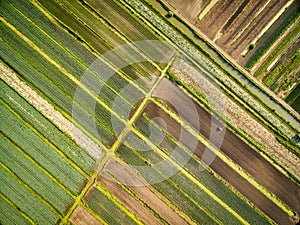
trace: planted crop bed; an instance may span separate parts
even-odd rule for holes
[[[269,224],[275,222],[281,224],[291,224],[292,211],[298,212],[299,188],[232,132],[226,131],[224,141],[217,156],[209,163],[209,157],[213,157],[217,143],[206,139],[222,124],[216,121],[210,124],[213,117],[200,106],[198,102],[168,80],[169,72],[179,53],[185,55],[206,77],[215,76],[223,87],[230,89],[230,94],[238,86],[240,102],[253,96],[227,78],[224,72],[189,40],[144,1],[122,0],[99,1],[93,0],[10,0],[0,3],[0,115],[0,224],[150,224]],[[225,1],[220,9],[228,9],[228,15],[234,13],[227,22],[216,16],[216,24],[223,25],[225,30],[232,25],[239,14],[253,2],[244,1],[232,3]],[[212,7],[212,1],[202,1],[203,5],[195,7],[190,18],[195,20],[198,13],[207,6]],[[284,125],[282,132],[288,137],[293,128]],[[255,102],[263,109],[261,114],[268,114],[261,102]],[[200,117],[198,122],[193,114],[193,106]],[[279,119],[275,116],[267,119],[268,124]],[[149,40],[166,41],[169,45],[159,44]],[[235,5],[236,11],[229,9],[231,4]],[[176,1],[176,6],[181,7],[181,1]],[[182,9],[182,14],[187,14],[187,8]],[[202,128],[197,130],[197,121]],[[298,71],[296,65],[291,70]]]

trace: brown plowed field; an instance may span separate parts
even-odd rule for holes
[[[184,9],[184,7],[181,0],[164,0],[173,8],[183,16],[188,21],[198,29],[229,55],[238,62],[244,65],[245,61],[243,59],[242,54],[267,25],[289,0],[271,0],[269,3],[268,0],[251,0],[233,1],[229,0],[219,1],[211,8],[201,20],[196,20],[189,13],[191,6],[194,6],[194,11],[198,6],[198,0],[190,0]]]
[[[224,26],[227,21],[236,10],[242,3],[242,1],[223,0],[225,1],[218,1],[215,5],[204,17],[198,24],[197,27],[211,39],[213,40],[216,35],[220,29]]]
[[[112,181],[101,176],[100,175],[98,180],[103,187],[104,187],[115,197],[128,209],[132,212],[140,219],[146,224],[152,225],[151,224],[155,225],[164,224],[156,217],[146,208],[142,205],[118,184]]]
[[[101,223],[94,218],[89,212],[82,207],[80,206],[78,206],[75,210],[70,218],[70,221],[75,225],[102,225],[102,223]]]
[[[190,21],[194,23],[196,20],[199,14],[205,7],[209,2],[209,0],[166,0],[167,3],[172,6],[172,8],[176,10],[177,12]]]
[[[221,150],[223,152],[244,169],[248,173],[285,203],[297,212],[300,212],[300,205],[298,204],[300,201],[300,188],[287,177],[280,172],[267,161],[258,153],[245,143],[233,133],[227,129],[222,143]],[[197,125],[197,117],[193,116],[192,106],[187,104],[185,100],[186,94],[168,80],[164,79],[157,88],[154,93],[154,97],[159,96],[167,104],[166,98],[172,102],[176,102],[176,109],[180,108],[186,112],[180,116],[194,127]],[[198,111],[200,127],[200,133],[204,136],[209,139],[211,132],[211,115],[202,108],[195,102],[194,105]],[[215,130],[215,127],[220,125],[212,125],[214,126],[212,130],[214,136],[218,135]],[[218,144],[219,138],[211,139],[212,143]]]
[[[170,224],[178,224],[187,225],[187,222],[184,220],[160,198],[161,194],[156,190],[147,185],[143,185],[137,180],[141,177],[138,176],[136,171],[132,171],[132,167],[130,172],[124,172],[129,168],[122,168],[118,163],[114,162],[110,162],[106,168],[107,172],[117,178],[122,178],[124,182],[124,180],[136,181],[136,185],[138,182],[141,185],[125,186],[129,189],[142,201],[145,203],[153,210],[162,218]],[[161,224],[162,222],[152,214],[122,188],[120,185],[109,179],[110,176],[106,174],[103,174],[98,177],[98,181],[111,193],[116,197],[127,207],[139,218],[142,219],[145,224]],[[118,151],[122,149],[122,146],[121,146]]]

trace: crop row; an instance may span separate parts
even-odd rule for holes
[[[122,7],[117,3],[113,1],[100,2],[93,0],[88,0],[87,3],[91,5],[92,9],[94,10],[129,41],[132,42],[144,40],[154,40],[161,39],[159,36],[152,33],[154,31],[150,31],[137,20],[137,17],[133,17],[129,11]],[[167,51],[164,51],[164,49],[161,49],[161,46],[157,46],[154,44],[148,43],[148,46],[143,46],[145,50],[145,48],[151,48],[151,51],[156,52],[156,54],[160,54],[162,59],[166,54],[167,56]]]
[[[140,151],[137,151],[127,143],[127,145],[118,150],[119,156],[128,164],[132,166],[140,165],[145,167],[148,169],[143,173],[143,167],[139,168],[138,170],[150,184],[166,197],[179,209],[187,215],[194,221],[199,224],[218,224],[215,220],[207,211],[207,209],[203,208],[199,199],[194,199],[186,193],[188,190],[182,190],[182,183],[176,183],[163,173],[168,173],[169,170],[173,170],[172,165],[168,164],[165,164],[164,168],[156,169],[156,163],[163,160],[158,154],[153,151],[144,152]],[[152,183],[152,181],[157,179],[159,176],[162,181],[158,183]],[[204,201],[213,201],[210,197]],[[146,172],[148,174],[142,174]]]
[[[51,39],[39,29],[31,23],[27,21],[17,12],[10,12],[13,14],[5,14],[9,21],[13,23],[12,25],[16,27],[20,32],[32,41],[36,45],[46,53],[48,57],[59,63],[60,67],[61,67],[69,73],[71,73],[75,79],[80,80],[82,76],[87,70],[87,66],[84,66],[78,62],[78,60]],[[116,88],[122,88],[122,86],[109,86],[108,82],[101,80],[102,73],[98,75],[98,76],[94,78],[97,82],[105,82],[101,85],[108,88],[114,97],[121,90]],[[71,78],[65,76],[63,77],[58,77],[62,80],[60,82],[69,84],[65,89],[69,92],[71,97],[77,87],[77,84],[72,82]],[[54,68],[52,66],[48,73],[53,74],[60,74],[62,69],[58,68]],[[100,97],[108,104],[112,103],[106,99],[105,100],[105,95],[101,95],[100,91]],[[38,52],[34,51],[30,55],[38,54]],[[125,85],[129,82],[123,81]],[[17,43],[17,39],[13,41]],[[55,71],[51,71],[52,68]],[[46,64],[42,66],[47,66]],[[29,51],[28,49],[25,50]],[[18,18],[18,20],[15,19]]]
[[[6,170],[1,167],[0,172],[1,176],[0,177],[1,193],[7,198],[19,209],[23,212],[35,222],[39,224],[54,224],[58,221],[59,217],[33,194],[32,192],[27,189],[20,183],[11,176]]]
[[[169,181],[191,201],[189,204],[196,204],[207,213],[214,216],[218,220],[229,223],[239,223],[236,217],[232,215],[217,201],[200,188],[199,186],[183,174],[180,172],[171,177]],[[156,179],[161,176],[162,181],[168,179],[170,171],[174,170],[173,166],[168,163],[163,166],[156,163],[164,161],[161,157],[152,151],[148,151],[141,149],[136,149],[127,142],[128,149],[123,148],[119,151],[122,158],[126,157],[125,161],[131,165],[147,166],[151,165],[156,169],[146,170],[146,174],[144,174],[143,168],[138,167],[138,171],[142,173],[151,184],[152,179]],[[268,225],[268,221],[264,219],[252,208],[240,199],[231,191],[227,190],[228,196],[224,195],[224,192],[218,192],[215,196],[220,196],[221,202],[226,197],[226,204],[234,209],[238,214],[243,216],[243,218],[251,222],[256,221],[263,222]],[[189,166],[193,165],[193,167],[184,167],[190,174],[192,170],[193,174],[202,175],[195,178],[202,184],[203,176],[198,169],[200,163],[191,158]],[[163,142],[158,148],[170,156],[169,152],[173,150],[167,144],[175,145],[169,140]],[[209,191],[216,180],[210,173],[210,180],[207,180],[205,185]],[[182,150],[176,149],[176,157],[175,162],[179,158],[187,158],[186,153]],[[220,182],[218,183],[225,189],[228,189]],[[237,201],[233,203],[231,197]],[[189,186],[185,184],[189,182]],[[183,162],[179,162],[180,165]],[[165,194],[165,191],[161,192]],[[166,176],[164,180],[164,176]]]
[[[50,101],[54,106],[58,106],[62,111],[63,115],[72,115],[72,109],[74,105],[77,106],[78,110],[81,109],[80,114],[83,118],[89,118],[90,116],[86,111],[82,109],[80,105],[76,104],[70,96],[66,95],[63,88],[56,85],[50,80],[42,73],[36,68],[31,65],[20,56],[3,42],[0,42],[1,49],[4,54],[0,56],[7,64],[13,68],[30,87],[37,91],[39,95]],[[95,124],[101,132],[100,141],[107,144],[112,137],[111,133],[101,125],[100,127],[99,122]],[[88,129],[91,125],[86,123],[86,121],[81,121],[79,117],[74,119],[79,119],[78,122],[83,126],[87,126]],[[106,117],[107,124],[109,122],[111,117]],[[88,103],[85,98],[80,102]],[[102,121],[106,118],[102,116],[101,121]],[[116,117],[114,121],[119,121]],[[106,114],[110,115],[108,111]]]
[[[118,35],[117,31],[113,30],[103,23],[99,16],[92,13],[82,5],[78,2],[73,2],[63,1],[59,4],[55,2],[41,1],[40,0],[40,4],[52,13],[76,35],[85,43],[92,48],[92,51],[96,52],[98,56],[105,53],[109,50],[123,44],[128,42]],[[155,68],[148,63],[137,65],[131,65],[123,69],[123,72],[125,72],[125,76],[131,80],[135,80],[139,77],[143,76],[148,77]],[[125,53],[121,54],[115,54],[113,59],[109,59],[116,68],[120,68],[120,65],[124,65],[130,64],[130,53]],[[141,88],[145,88],[142,82],[140,84]],[[140,54],[136,52],[133,54],[138,55]],[[132,51],[135,51],[133,48]]]
[[[1,210],[0,215],[0,223],[3,224],[11,225],[16,224],[20,224],[27,225],[32,224],[22,216],[19,211],[18,211],[4,200],[5,199],[0,198],[0,206]]]
[[[300,84],[298,83],[297,85],[288,96],[285,100],[298,112],[300,112]]]
[[[178,140],[177,140],[163,128],[152,120],[150,122],[146,115],[143,117],[139,118],[139,123],[135,125],[137,125],[137,129],[147,137],[148,137],[149,133],[149,127],[151,127],[152,133],[158,133],[159,138],[160,136],[165,138],[159,143],[151,141],[158,146],[160,150],[161,150],[168,155],[172,154],[172,151],[176,148],[179,155],[183,158],[190,158],[184,167],[190,173],[195,177],[206,187],[211,191],[231,208],[240,214],[245,219],[252,222],[256,221],[262,223],[268,224],[267,220],[260,215],[249,205],[243,200],[239,197],[223,183],[207,170],[201,171],[199,169],[199,160],[192,156],[192,152],[187,152],[183,148],[182,143],[178,143]],[[137,145],[138,139],[129,136],[128,141],[130,141],[130,145],[135,149],[144,149],[142,148],[137,148],[142,145]],[[144,152],[140,153],[146,158],[148,157],[144,155]],[[143,142],[140,138],[139,141],[143,143]],[[156,161],[160,161],[157,158]]]
[[[14,0],[10,2],[14,5],[10,6],[5,5],[5,7],[11,7],[10,10],[16,13],[19,13],[26,17],[26,20],[31,21],[39,29],[43,30],[48,36],[54,40],[61,46],[64,48],[74,56],[81,60],[85,65],[89,65],[96,60],[96,56],[94,55],[87,49],[77,40],[64,30],[55,23],[48,18],[37,8],[29,1],[22,1],[24,0],[18,1]]]
[[[64,159],[54,150],[53,146],[50,147],[49,143],[44,140],[41,136],[33,131],[31,127],[27,127],[28,125],[14,114],[2,105],[1,108],[1,125],[2,123],[1,130],[5,135],[5,136],[10,137],[11,141],[13,142],[22,149],[35,161],[46,170],[62,184],[74,194],[78,193],[80,187],[85,179],[86,178],[77,171]]]
[[[111,199],[101,191],[99,191],[96,187],[94,190],[93,188],[85,199],[85,201],[90,209],[91,209],[105,221],[109,224],[136,224],[124,211],[111,201]]]
[[[52,66],[36,52],[25,43],[20,40],[16,39],[18,45],[18,49],[13,46],[7,46],[8,44],[4,42],[1,42],[1,48],[4,53],[8,53],[1,56],[3,60],[18,72],[28,83],[33,85],[40,90],[39,93],[44,93],[50,101],[55,103],[69,115],[72,115],[72,109],[74,104],[84,113],[81,118],[88,118],[95,113],[94,109],[92,108],[94,100],[87,94],[80,94],[76,102],[69,96],[73,96],[75,90],[79,91],[72,81],[66,79],[66,77],[59,70]],[[97,101],[96,108],[97,108],[96,121],[101,124],[103,132],[103,142],[108,143],[110,139],[110,133],[113,133],[110,122],[112,117],[115,122],[119,120],[116,116],[102,106]],[[32,58],[34,54],[38,58]],[[82,105],[77,105],[79,101]],[[7,29],[4,25],[3,30]],[[86,122],[80,120],[77,122]],[[9,37],[13,37],[12,33]],[[23,52],[19,50],[23,48]],[[39,75],[34,75],[35,73]],[[86,111],[88,109],[91,111]],[[66,81],[63,81],[64,78]]]
[[[283,24],[280,25],[278,29],[276,29],[272,35],[261,45],[249,59],[245,65],[245,67],[250,68],[252,68],[260,59],[267,51],[285,32],[295,21],[298,17],[300,8],[298,5],[295,10],[290,13],[288,17],[284,20]]]
[[[213,79],[217,79],[220,83],[221,86],[224,86],[230,90],[244,102],[252,108],[264,118],[270,125],[275,127],[277,131],[280,130],[285,136],[290,137],[294,136],[294,132],[292,128],[283,121],[281,117],[279,119],[278,115],[273,115],[273,112],[271,112],[256,98],[250,92],[246,91],[244,87],[242,87],[233,81],[231,76],[229,76],[223,73],[211,62],[194,46],[187,40],[183,37],[173,28],[169,24],[159,17],[144,4],[142,2],[138,2],[134,0],[126,0],[126,3],[131,6],[144,17],[149,21],[158,29],[174,42],[181,50],[187,54],[196,62],[198,67],[202,68],[203,73],[207,76]]]
[[[0,140],[1,146],[0,148],[2,153],[0,159],[2,163],[20,179],[29,186],[58,211],[62,214],[67,204],[73,200],[68,194],[37,167],[15,149],[17,148],[3,138],[1,134]]]
[[[286,90],[290,85],[296,81],[299,76],[300,55],[300,51],[299,50],[294,54],[280,66],[273,70],[271,74],[265,79],[268,79],[270,75],[271,76],[276,77],[271,84],[270,80],[269,83],[265,82],[267,86],[268,86],[278,94],[281,90]]]
[[[28,123],[33,127],[53,144],[64,154],[76,164],[80,168],[86,173],[88,174],[92,171],[90,167],[96,162],[88,154],[77,146],[70,138],[65,135],[54,125],[39,113],[38,111],[22,98],[13,90],[0,80],[0,89],[2,90],[0,94],[0,99],[6,103],[10,108],[24,119]]]
[[[293,40],[299,35],[300,29],[300,24],[297,24],[297,22],[289,33],[272,52],[268,57],[253,75],[258,78],[263,78],[268,69],[268,68],[277,58],[279,56],[287,49],[292,40]]]

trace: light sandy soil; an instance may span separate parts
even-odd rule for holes
[[[183,16],[190,21],[194,23],[196,20],[201,11],[202,11],[209,2],[209,0],[166,0],[167,3],[177,12]]]
[[[90,155],[96,159],[100,159],[102,150],[90,139],[80,130],[72,123],[67,119],[59,112],[48,102],[40,96],[33,90],[18,78],[15,74],[0,63],[0,78],[2,79],[18,93],[33,106],[39,111],[62,131],[72,138],[79,146],[87,151]]]

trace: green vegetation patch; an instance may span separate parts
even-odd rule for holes
[[[291,105],[300,115],[300,85],[299,83],[287,97],[285,100],[289,105]]]
[[[96,188],[94,188],[85,199],[86,202],[90,209],[92,210],[98,215],[105,221],[109,224],[117,224],[115,225],[121,224],[119,225],[124,224],[128,225],[132,224],[136,224],[129,216],[116,205],[112,202],[110,198]]]
[[[0,222],[1,224],[12,225],[19,224],[26,225],[30,225],[31,223],[23,217],[17,209],[13,207],[9,204],[2,198],[0,198],[0,209],[1,207],[0,216]]]
[[[52,225],[58,221],[59,217],[50,209],[37,198],[34,193],[31,192],[27,189],[13,177],[5,170],[1,166],[0,171],[0,179],[1,193],[7,198],[16,206],[18,210],[20,210],[30,217],[33,221],[39,224]]]
[[[275,42],[279,38],[281,37],[288,28],[288,27],[292,25],[295,20],[299,17],[300,10],[300,6],[298,3],[295,8],[288,16],[284,21],[282,25],[281,23],[280,25],[266,41],[261,45],[259,47],[255,52],[249,59],[245,65],[246,68],[252,68],[258,61],[267,51]],[[276,22],[275,25],[277,25]]]

